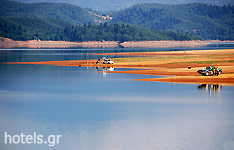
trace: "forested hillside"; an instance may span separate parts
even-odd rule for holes
[[[129,8],[118,11],[112,13],[112,17],[105,17],[105,12],[103,15],[98,15],[92,11],[74,5],[68,4],[45,3],[27,4],[4,0],[0,0],[0,15],[1,19],[0,26],[0,36],[11,38],[17,40],[41,39],[42,40],[63,40],[78,41],[97,40],[95,41],[106,40],[126,41],[133,40],[185,40],[198,39],[197,36],[205,40],[209,39],[230,40],[234,40],[234,24],[233,20],[234,16],[234,6],[216,6],[196,3],[192,4],[174,5],[154,4],[141,4],[135,5]],[[109,25],[104,24],[106,20]],[[144,27],[145,28],[136,27],[138,26]],[[101,23],[104,25],[97,25]]]
[[[90,13],[85,9],[75,5],[60,3],[61,4],[51,3],[47,3],[27,4],[9,1],[7,0],[0,0],[0,17],[29,17],[29,18],[33,17],[44,18],[61,20],[77,24],[91,23],[96,23],[95,20],[97,17]]]
[[[107,23],[98,25],[87,24],[81,25],[75,25],[61,21],[38,18],[0,18],[0,37],[9,38],[15,40],[52,40],[59,41],[57,40],[70,41],[104,41],[102,40],[109,41],[126,41],[159,40],[195,40],[200,38],[188,34],[171,32],[161,31],[155,31],[145,28],[135,26],[131,25],[119,24],[117,23],[108,25]]]
[[[122,22],[135,24],[156,30],[167,30],[187,32],[197,35],[205,39],[234,40],[234,24],[233,20],[234,16],[234,6],[229,5],[227,6],[215,6],[204,4],[200,4],[195,4],[172,5],[152,4],[142,4],[136,5],[126,9],[119,11],[113,13],[113,22]]]

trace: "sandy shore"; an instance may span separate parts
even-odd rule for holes
[[[207,42],[212,43],[234,43],[234,41],[228,40],[224,41],[216,40],[207,40]]]
[[[135,48],[139,47],[140,48],[144,47],[145,48],[161,48],[182,47],[200,47],[205,46],[211,42],[197,40],[195,41],[132,41],[120,43],[117,41],[100,41],[80,42],[59,41],[43,41],[37,40],[23,41],[16,41],[9,39],[0,37],[0,48],[51,48],[70,48],[74,47],[95,48],[114,48],[118,47]]]
[[[54,61],[32,62],[11,62],[6,64],[37,64],[46,65],[65,66],[102,67],[130,68],[140,69],[142,70],[120,71],[111,71],[108,73],[123,73],[138,74],[155,75],[166,76],[162,78],[138,79],[138,81],[148,81],[167,82],[184,83],[207,84],[233,85],[234,85],[234,49],[220,49],[218,50],[201,50],[181,51],[159,52],[145,52],[123,53],[103,53],[98,55],[117,55],[136,56],[127,58],[117,58],[113,59],[116,63],[112,65],[99,64],[95,64],[97,60],[82,60],[60,61]],[[217,66],[223,69],[223,74],[216,76],[202,76],[197,73],[197,69],[203,69],[207,66]],[[187,69],[189,65],[192,69]],[[144,57],[137,57],[137,56],[146,56]]]
[[[101,41],[103,42],[98,41],[82,42],[78,42],[60,41],[39,41],[35,40],[25,41],[14,41],[10,39],[0,37],[0,48],[23,48],[21,47],[30,48],[69,48],[76,47],[93,48],[106,48],[119,47],[119,46],[118,42],[114,41]]]
[[[196,41],[134,41],[124,42],[120,44],[122,46],[128,48],[132,48],[130,47],[136,48],[134,47],[143,48],[162,48],[179,47],[202,47],[207,45],[211,43],[206,41],[194,40]]]

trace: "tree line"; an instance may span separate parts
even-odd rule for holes
[[[61,21],[57,20],[53,20],[42,18],[0,18],[0,36],[8,38],[15,40],[25,41],[26,40],[49,40],[60,41],[58,40],[67,41],[76,41],[80,42],[85,41],[132,41],[157,40],[194,40],[201,39],[196,36],[186,33],[178,32],[178,33],[170,31],[157,31],[133,25],[120,23],[114,23],[110,24],[106,23],[97,25],[92,24],[76,25]]]

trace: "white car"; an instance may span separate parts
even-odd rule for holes
[[[114,61],[112,61],[109,59],[104,59],[103,62],[103,64],[114,64]]]

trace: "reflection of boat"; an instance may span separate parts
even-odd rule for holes
[[[209,92],[210,91],[216,92],[222,89],[222,86],[217,84],[212,85],[208,84],[202,84],[198,86],[198,89],[201,90],[205,90]]]

